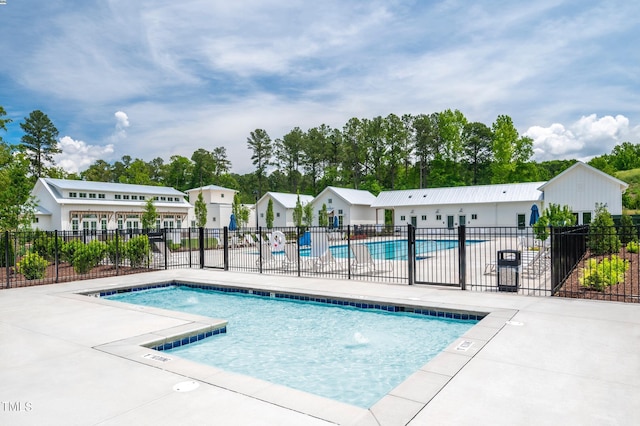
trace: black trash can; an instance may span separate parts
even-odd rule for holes
[[[513,292],[517,292],[519,287],[519,282],[521,270],[521,252],[516,250],[501,250],[496,254],[498,255],[497,266],[497,279],[498,291]]]

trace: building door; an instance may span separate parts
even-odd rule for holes
[[[417,217],[415,216],[411,216],[410,219],[411,224],[413,227],[417,227]]]
[[[452,215],[448,215],[447,218],[447,226],[449,229],[453,229],[454,225],[454,216]]]
[[[526,225],[526,215],[524,214],[517,214],[517,225],[519,229],[525,229]]]
[[[465,226],[466,224],[466,215],[459,215],[459,226]]]

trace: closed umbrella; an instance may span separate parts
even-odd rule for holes
[[[333,222],[333,226],[334,228],[338,228],[339,226],[339,221],[338,216],[334,216]]]
[[[230,219],[229,229],[230,231],[234,231],[237,230],[237,224],[236,219],[234,214],[231,214]]]
[[[534,204],[531,208],[530,222],[530,226],[533,226],[538,220],[540,216],[538,207]]]

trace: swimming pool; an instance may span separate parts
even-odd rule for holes
[[[369,407],[472,327],[477,321],[436,318],[418,313],[390,313],[390,307],[382,306],[377,309],[359,309],[355,307],[329,305],[330,301],[318,303],[287,299],[275,299],[267,292],[261,296],[194,289],[180,286],[170,286],[164,288],[112,295],[110,299],[204,315],[228,320],[227,333],[169,350],[174,354],[195,361],[280,384],[365,408]],[[358,301],[359,306],[375,307]]]
[[[407,260],[408,256],[408,244],[406,239],[404,240],[368,241],[363,243],[357,242],[352,242],[351,245],[358,244],[363,244],[367,245],[373,258],[377,260]],[[449,239],[424,239],[420,240],[416,240],[416,257],[427,257],[437,251],[458,248],[458,241]],[[347,258],[348,248],[348,244],[332,245],[330,249],[334,257],[339,258]],[[299,255],[307,257],[310,255],[311,248],[302,248]],[[467,240],[466,245],[474,244],[483,241],[479,240]]]

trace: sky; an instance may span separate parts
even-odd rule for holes
[[[298,126],[304,130],[324,124],[341,129],[350,118],[439,112],[458,108],[469,120],[491,125],[499,115],[510,115],[520,134],[534,139],[534,160],[575,159],[586,161],[595,156],[610,153],[616,144],[640,141],[640,2],[611,0],[462,1],[423,1],[329,0],[318,2],[291,0],[137,0],[8,0],[0,7],[0,103],[13,121],[0,136],[9,143],[18,144],[23,134],[19,125],[34,109],[45,112],[59,131],[61,152],[55,162],[69,172],[80,172],[99,159],[112,163],[127,155],[147,161],[160,157],[167,163],[174,154],[190,158],[195,149],[225,147],[234,173],[254,172],[246,139],[255,128],[265,129],[273,141]]]

